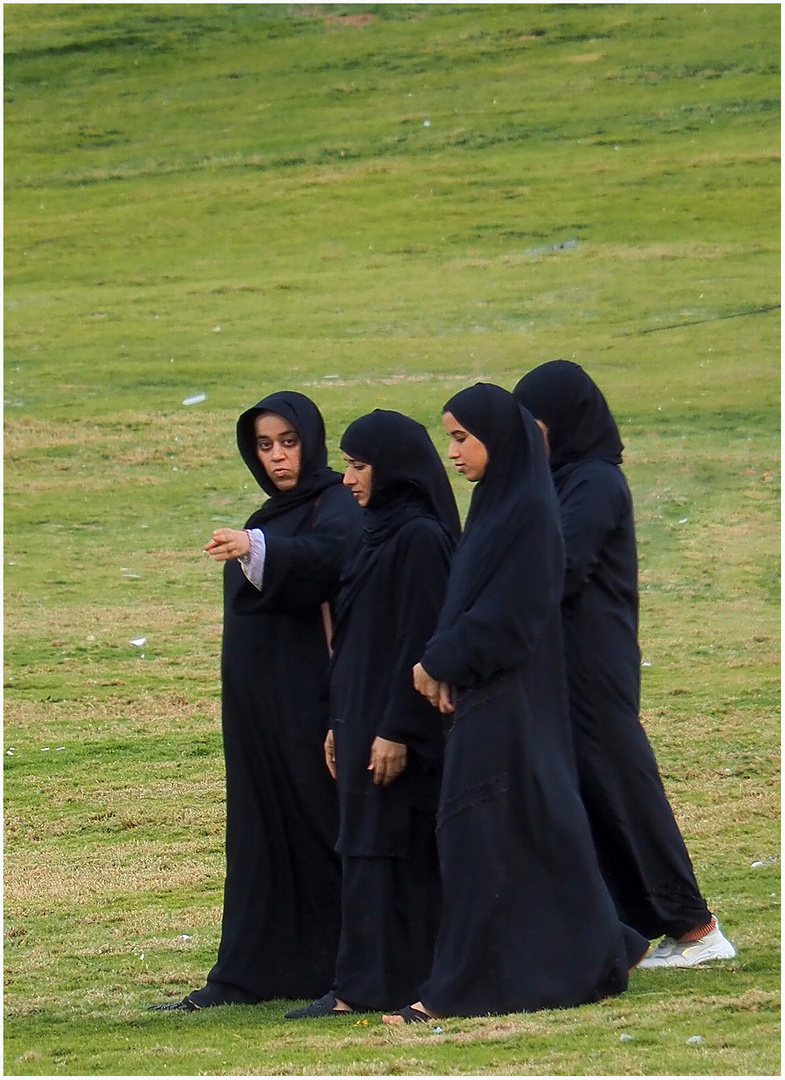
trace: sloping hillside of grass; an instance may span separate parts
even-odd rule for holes
[[[6,1072],[10,1074],[769,1074],[778,1073],[779,683],[779,6],[771,4],[449,5],[5,4],[5,522]],[[200,549],[218,522],[240,524],[260,499],[233,446],[236,415],[267,392],[285,385],[309,393],[325,412],[334,465],[343,426],[373,406],[399,408],[427,424],[441,446],[439,408],[453,391],[482,377],[511,387],[525,370],[557,355],[576,359],[599,381],[620,421],[637,511],[641,560],[644,717],[703,888],[740,952],[713,971],[637,972],[625,997],[581,1010],[443,1024],[444,1033],[385,1031],[376,1020],[285,1024],[281,1003],[180,1017],[146,1013],[145,1006],[201,984],[217,950],[222,886],[223,773],[218,702],[220,579]]]

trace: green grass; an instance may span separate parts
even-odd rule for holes
[[[5,4],[5,1071],[7,1075],[320,1074],[766,1075],[779,1073],[779,204],[779,7],[775,5],[173,5]],[[581,362],[603,387],[621,425],[640,534],[644,718],[703,889],[740,951],[713,971],[637,972],[623,998],[580,1009],[504,1018],[443,1021],[443,1034],[346,1021],[286,1024],[283,1003],[185,1016],[146,1013],[145,1006],[201,985],[217,951],[222,891],[223,768],[219,724],[220,575],[200,549],[218,523],[241,523],[260,498],[234,447],[234,420],[247,405],[283,385],[310,393],[325,413],[333,464],[344,425],[373,406],[397,408],[425,422],[441,447],[439,408],[452,392],[481,377],[511,387],[526,369],[560,355]],[[209,397],[192,408],[180,403],[199,391]]]

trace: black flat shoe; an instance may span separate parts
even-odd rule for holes
[[[391,1014],[391,1017],[401,1016],[405,1024],[418,1023],[428,1023],[436,1019],[429,1014],[412,1006],[407,1006]],[[383,1017],[383,1022],[391,1026],[396,1026],[390,1017]]]
[[[152,1005],[148,1006],[148,1010],[153,1011],[172,1011],[176,1010],[189,1012],[193,1011],[197,1011],[200,1007],[193,1002],[187,996],[179,1002],[170,1002]]]
[[[354,1010],[336,1008],[336,995],[330,991],[321,998],[306,1006],[291,1011],[285,1014],[285,1018],[291,1019],[314,1018],[329,1016],[341,1016],[351,1015]]]

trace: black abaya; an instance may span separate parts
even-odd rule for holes
[[[444,408],[489,451],[487,470],[474,491],[464,535],[453,562],[444,609],[421,663],[430,676],[456,687],[456,708],[447,743],[437,834],[445,901],[432,972],[418,997],[436,1015],[478,1015],[577,1005],[624,991],[629,967],[647,950],[647,940],[621,926],[598,866],[574,770],[564,677],[559,605],[565,565],[557,509],[540,434],[533,420],[498,386],[479,384],[456,395]]]
[[[332,978],[340,924],[340,863],[333,849],[337,828],[336,794],[324,763],[323,744],[328,718],[321,698],[328,665],[328,652],[321,604],[336,595],[341,569],[360,535],[360,515],[339,474],[327,468],[323,421],[315,405],[299,393],[283,392],[264,399],[240,418],[237,436],[241,454],[261,486],[272,496],[246,523],[246,528],[262,528],[267,542],[261,592],[246,579],[237,561],[225,565],[222,708],[227,790],[226,875],[221,943],[206,986],[185,999],[198,1007],[234,1002],[312,996]],[[255,455],[254,419],[262,412],[275,412],[289,420],[302,439],[299,485],[290,492],[278,493]]]
[[[372,465],[372,486],[362,546],[346,574],[338,604],[330,689],[341,825],[337,845],[343,859],[343,919],[334,990],[338,998],[355,1008],[390,1009],[409,999],[430,970],[441,896],[434,831],[443,751],[441,715],[413,689],[412,670],[434,628],[444,597],[450,560],[459,529],[458,512],[443,465],[424,427],[399,413],[377,410],[349,426],[340,444],[349,457]],[[372,744],[376,737],[407,745],[407,767],[389,786],[376,786],[368,769]]]
[[[570,708],[581,788],[603,872],[622,920],[650,938],[666,934],[675,938],[712,920],[697,884],[690,859],[662,785],[654,754],[639,718],[640,696],[637,558],[632,499],[620,466],[623,446],[614,419],[598,387],[577,364],[561,360],[545,364],[526,375],[515,388],[514,397],[547,426],[552,474],[558,496],[567,559],[562,610]]]

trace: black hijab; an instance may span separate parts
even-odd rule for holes
[[[345,431],[340,444],[343,451],[352,458],[371,465],[373,469],[371,496],[365,512],[364,543],[375,544],[400,527],[404,518],[425,513],[439,521],[447,534],[456,542],[460,534],[460,522],[456,503],[445,468],[425,426],[399,412],[377,409],[353,421]]]
[[[556,478],[563,479],[577,464],[591,460],[603,460],[617,465],[621,463],[623,446],[618,428],[605,399],[598,386],[578,364],[564,360],[554,360],[537,367],[522,378],[513,391],[514,398],[538,419],[547,425],[550,448],[550,468]]]
[[[494,577],[509,577],[499,595],[505,610],[498,612],[507,627],[507,636],[526,638],[534,597],[550,586],[538,578],[544,564],[536,553],[545,552],[545,564],[550,564],[550,549],[557,559],[563,559],[557,507],[541,433],[532,416],[519,405],[508,391],[494,384],[478,383],[456,394],[445,405],[443,411],[452,413],[460,425],[483,443],[489,455],[485,475],[475,486],[463,534],[453,560],[447,595],[437,631],[449,628],[463,612],[472,607]]]
[[[343,476],[327,466],[327,453],[324,421],[318,408],[307,396],[295,391],[280,391],[267,396],[242,414],[237,423],[237,442],[240,453],[250,471],[260,486],[270,497],[252,517],[253,528],[270,519],[313,500],[325,488],[341,482]],[[280,492],[258,459],[256,447],[255,418],[265,413],[275,413],[288,421],[297,432],[301,441],[301,462],[298,483],[293,489]]]
[[[460,520],[454,495],[443,463],[425,427],[416,421],[398,412],[377,409],[353,421],[345,431],[340,444],[344,454],[373,468],[370,500],[364,511],[364,529],[359,549],[344,573],[337,608],[338,621],[350,607],[363,581],[377,560],[382,544],[399,530],[407,521],[424,516],[430,517],[439,523],[454,546],[460,535]]]

